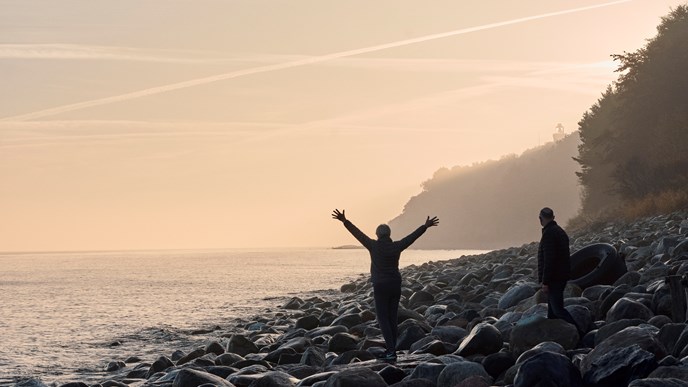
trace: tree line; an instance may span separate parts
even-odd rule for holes
[[[688,5],[681,5],[664,17],[657,29],[657,35],[647,41],[646,45],[634,52],[612,55],[618,63],[618,79],[608,87],[601,97],[583,116],[579,123],[581,142],[576,160],[582,169],[577,174],[583,188],[582,201],[582,216],[601,218],[620,215],[637,216],[676,210],[688,206],[688,113]]]

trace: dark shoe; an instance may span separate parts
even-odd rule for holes
[[[393,363],[397,361],[397,358],[396,353],[392,352],[394,353],[385,353],[383,357],[381,357],[381,361],[382,359],[383,361]]]

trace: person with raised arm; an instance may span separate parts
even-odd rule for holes
[[[371,260],[370,273],[373,286],[375,307],[377,320],[383,335],[387,349],[382,359],[391,362],[396,361],[397,325],[397,316],[399,303],[401,296],[401,276],[399,270],[399,261],[401,252],[410,246],[430,227],[436,226],[440,223],[437,217],[428,217],[424,223],[409,235],[397,241],[391,240],[391,228],[386,224],[382,224],[377,227],[376,232],[377,240],[370,238],[346,218],[344,210],[335,209],[332,214],[333,218],[341,221],[349,232],[369,251]]]

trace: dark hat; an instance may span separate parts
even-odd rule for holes
[[[548,207],[544,207],[540,212],[540,216],[544,218],[550,219],[554,218],[554,213],[552,209]]]

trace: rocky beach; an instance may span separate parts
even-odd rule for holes
[[[98,386],[166,386],[193,387],[202,385],[250,387],[285,386],[435,386],[439,387],[534,386],[615,386],[651,387],[688,386],[688,325],[680,312],[666,277],[688,275],[688,210],[629,222],[595,224],[580,232],[570,232],[572,252],[594,243],[611,243],[625,261],[627,272],[611,283],[582,287],[569,283],[565,293],[565,304],[579,327],[560,320],[546,319],[547,304],[537,282],[537,242],[487,253],[402,268],[402,297],[399,314],[398,360],[392,364],[376,359],[384,350],[384,342],[375,320],[371,286],[367,275],[334,291],[294,298],[253,319],[232,321],[203,333],[209,341],[199,348],[162,354],[155,358],[141,358],[134,352],[129,358],[111,359]],[[45,385],[35,378],[16,384],[23,387],[39,387]],[[84,387],[86,383],[75,381],[62,387]]]

